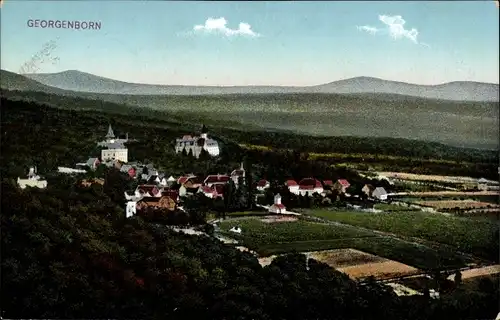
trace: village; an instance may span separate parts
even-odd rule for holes
[[[246,183],[244,163],[230,173],[221,173],[204,176],[197,176],[191,173],[176,177],[157,170],[152,163],[145,164],[135,161],[129,161],[129,155],[126,143],[138,140],[129,139],[128,134],[123,138],[116,137],[110,124],[103,141],[96,142],[98,146],[103,148],[99,157],[90,157],[87,161],[75,164],[75,168],[58,167],[58,172],[64,174],[84,174],[90,171],[94,171],[101,165],[118,169],[122,173],[139,182],[135,190],[131,190],[125,194],[126,204],[126,217],[132,216],[147,208],[167,209],[171,211],[176,210],[184,197],[200,193],[211,199],[224,199],[224,186],[232,181],[237,188],[239,183]],[[399,197],[410,195],[425,195],[421,192],[392,192],[381,185],[364,184],[360,193],[353,195],[349,194],[351,183],[345,179],[321,181],[313,177],[304,177],[300,180],[288,179],[283,183],[291,194],[303,197],[318,197],[324,199],[323,203],[331,203],[331,195],[334,194],[336,198],[349,198],[356,202],[360,197],[375,202],[386,202],[393,200],[396,204]],[[432,185],[442,189],[436,192],[427,192],[428,196],[435,195],[463,195],[466,190],[495,195],[500,188],[498,182],[484,179],[476,179],[464,177],[421,176],[404,173],[380,172],[374,178],[388,187],[403,182],[409,185]],[[175,152],[189,154],[198,159],[203,152],[213,157],[219,156],[220,151],[218,142],[208,137],[208,130],[204,125],[199,136],[186,135],[175,140]],[[283,214],[287,212],[283,203],[262,203],[263,193],[270,188],[272,182],[262,178],[251,185],[256,192],[256,202],[268,209],[270,213]],[[38,173],[36,167],[31,167],[26,179],[18,177],[17,182],[21,188],[30,187],[47,188],[47,182]],[[81,183],[88,185],[95,183],[103,184],[104,180],[97,178]],[[432,211],[432,207],[420,202],[420,208]],[[479,209],[471,202],[471,210]],[[456,187],[448,187],[448,183],[455,183]],[[347,204],[355,209],[360,206]],[[490,205],[482,210],[492,209]],[[417,202],[412,206],[419,206]]]
[[[379,172],[356,192],[348,179],[320,180],[313,177],[291,178],[278,187],[283,195],[278,192],[269,194],[275,182],[261,178],[251,184],[255,207],[253,212],[232,210],[227,220],[225,215],[214,216],[207,220],[214,228],[216,238],[241,250],[250,252],[258,257],[263,267],[278,255],[260,254],[246,246],[243,235],[258,232],[255,223],[268,224],[283,222],[302,223],[307,229],[311,223],[324,222],[328,212],[336,212],[340,203],[344,212],[352,212],[352,218],[361,213],[410,213],[415,211],[428,212],[440,215],[449,215],[450,207],[457,209],[464,213],[499,211],[498,205],[483,201],[457,198],[461,196],[498,196],[498,183],[484,179],[475,179],[462,177],[419,176],[403,173]],[[122,174],[137,182],[137,187],[124,193],[124,215],[129,218],[137,215],[147,217],[152,211],[161,214],[177,211],[185,211],[184,205],[188,199],[201,196],[209,201],[219,201],[223,203],[228,191],[232,188],[248,190],[246,175],[248,171],[243,162],[229,173],[222,173],[199,176],[191,173],[176,177],[160,171],[151,163],[145,164],[129,160],[129,154],[126,145],[130,140],[127,133],[124,138],[116,137],[110,124],[103,141],[96,142],[98,146],[103,148],[99,157],[90,157],[87,161],[75,164],[75,168],[58,167],[59,174],[82,175],[96,171],[101,166],[117,169]],[[420,277],[429,278],[417,268],[355,249],[337,249],[332,251],[309,251],[305,254],[321,261],[327,261],[331,265],[358,280],[373,276],[389,285],[400,295],[422,294],[421,290],[412,289],[405,285],[408,280]],[[205,154],[216,158],[220,152],[218,141],[208,136],[208,131],[204,125],[199,136],[186,135],[175,140],[175,153],[192,155],[195,159]],[[18,178],[17,182],[21,189],[28,187],[47,188],[47,182],[38,173],[36,167],[31,167],[27,179]],[[499,267],[474,263],[463,269],[465,278],[500,272]],[[423,192],[404,190],[395,186],[402,183],[410,188],[420,185],[437,186],[440,190]],[[170,227],[176,231],[199,235],[208,235],[204,232],[192,227]],[[82,180],[82,185],[105,184],[101,176]],[[328,233],[341,230],[336,228],[354,228],[341,222],[331,222]],[[349,266],[339,262],[347,256],[367,261]],[[430,201],[426,197],[454,197],[447,208],[442,207],[443,199]],[[319,209],[311,211],[311,199],[315,201]],[[283,200],[286,193],[286,203],[296,203],[292,208],[287,208]],[[433,289],[429,293],[438,298],[439,293]],[[363,228],[357,227],[350,232],[359,233]],[[407,197],[417,197],[411,201]],[[447,273],[452,280],[453,274]],[[239,195],[245,197],[247,193]],[[266,235],[272,239],[273,235]]]
[[[104,140],[97,143],[97,145],[103,147],[100,157],[92,157],[83,163],[77,163],[74,168],[58,167],[59,173],[68,174],[83,174],[90,170],[96,170],[101,164],[118,169],[131,178],[141,182],[131,194],[126,193],[126,216],[129,217],[139,213],[145,208],[163,208],[172,211],[176,209],[182,198],[199,193],[211,199],[224,198],[224,186],[231,181],[238,187],[238,183],[245,183],[245,169],[243,164],[229,173],[223,173],[201,177],[191,174],[178,177],[168,176],[165,172],[160,172],[151,164],[144,164],[137,162],[129,162],[128,150],[125,144],[131,141],[127,134],[125,138],[116,138],[110,124]],[[334,182],[330,180],[321,181],[312,177],[299,180],[288,179],[285,184],[291,194],[307,197],[319,196],[324,198],[334,190],[339,195],[350,195],[346,192],[351,184],[345,179],[340,179]],[[217,141],[209,138],[204,125],[200,138],[186,135],[176,141],[175,151],[178,153],[185,152],[198,158],[204,149],[211,156],[216,156],[220,153]],[[28,186],[32,187],[45,188],[48,183],[37,174],[36,166],[29,170],[27,179],[18,178],[18,183],[21,188]],[[365,185],[362,190],[367,197],[381,201],[387,200],[388,194],[384,188]],[[271,182],[261,178],[251,186],[257,191],[257,197],[270,187]],[[267,206],[270,213],[283,214],[287,212],[285,206],[280,203],[274,203]],[[84,181],[83,184],[104,183],[103,179],[95,179],[91,181]]]

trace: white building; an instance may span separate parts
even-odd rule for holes
[[[128,150],[123,143],[129,142],[128,133],[126,139],[122,139],[115,137],[114,133],[112,129],[111,125],[109,125],[108,132],[106,136],[104,141],[98,143],[99,146],[104,146],[106,149],[101,150],[101,160],[105,162],[110,161],[118,160],[127,164],[128,160]]]
[[[294,194],[299,195],[299,186],[295,180],[290,180],[292,179],[285,181],[285,184],[288,188],[290,192]]]
[[[181,153],[184,149],[189,155],[190,151],[194,157],[199,158],[200,153],[204,149],[212,156],[218,156],[220,152],[218,143],[216,140],[209,138],[207,134],[207,130],[205,126],[203,126],[201,135],[200,137],[187,135],[183,136],[181,139],[176,139],[175,149],[176,153]]]
[[[101,157],[102,161],[111,161],[118,160],[122,162],[127,163],[128,161],[128,149],[121,143],[113,143],[107,145],[108,149],[103,149],[101,152]]]
[[[372,197],[379,200],[387,200],[388,195],[387,194],[386,190],[382,187],[377,187],[372,193]]]
[[[128,218],[133,216],[136,215],[137,202],[135,201],[128,201],[126,207],[126,217]]]
[[[274,204],[268,208],[270,213],[281,214],[286,213],[286,208],[281,202],[281,198],[280,194],[276,194],[274,198]]]
[[[28,178],[26,179],[22,179],[18,177],[17,182],[19,186],[21,189],[25,189],[27,187],[47,188],[47,181],[45,180],[41,180],[41,178],[37,173],[36,167],[31,167],[28,174]]]

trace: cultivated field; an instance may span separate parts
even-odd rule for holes
[[[298,220],[299,219],[295,217],[285,216],[280,216],[274,215],[276,216],[266,216],[266,217],[261,219],[262,222],[267,223],[272,223],[289,222],[293,222]]]
[[[426,175],[416,174],[401,172],[376,172],[376,174],[390,178],[393,178],[405,180],[426,181],[442,182],[451,183],[477,183],[477,179],[469,177],[457,176],[452,176],[430,175]]]
[[[461,272],[462,274],[462,280],[466,280],[471,279],[478,277],[500,274],[500,265],[491,265],[493,266],[488,266],[481,268],[466,270]],[[451,280],[452,280],[454,276],[455,275],[451,275],[447,278]]]
[[[393,260],[422,269],[449,268],[463,267],[471,261],[456,254],[456,251],[448,248],[432,247],[379,235],[369,230],[364,230],[354,226],[346,226],[306,221],[302,219],[291,222],[271,223],[263,222],[258,216],[245,218],[229,219],[221,222],[220,227],[222,235],[238,240],[240,244],[256,252],[259,256],[263,257],[292,252],[309,252],[336,249],[352,248],[378,256]],[[228,231],[233,227],[240,227],[243,233],[239,234]]]
[[[426,206],[430,206],[436,209],[454,209],[452,208],[466,209],[491,208],[500,207],[499,205],[494,204],[486,202],[477,201],[471,200],[443,200],[439,201],[417,201],[413,203]]]
[[[404,264],[354,249],[348,248],[347,249],[325,250],[327,251],[306,252],[304,253],[307,257],[327,264],[341,272],[345,273],[355,279],[362,279],[369,276],[373,276],[378,279],[387,279],[421,273],[418,269]],[[269,264],[277,256],[261,258],[258,261],[264,266]]]
[[[428,192],[413,192],[403,193],[413,196],[424,197],[428,196],[449,197],[465,197],[486,196],[500,196],[500,192],[498,191],[481,191],[473,192],[451,191],[430,191]]]
[[[434,243],[448,245],[453,247],[460,251],[469,253],[493,261],[498,260],[498,233],[499,228],[498,224],[492,221],[484,220],[474,220],[466,218],[450,216],[421,212],[403,212],[381,213],[351,212],[333,211],[321,209],[315,210],[308,210],[307,213],[314,216],[351,225],[385,232],[406,237],[412,237],[426,240]]]

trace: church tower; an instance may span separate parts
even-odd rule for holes
[[[208,131],[207,127],[203,124],[201,132],[201,138],[206,139],[207,139],[207,135]]]
[[[112,129],[111,124],[109,124],[108,132],[106,136],[104,137],[109,140],[110,139],[114,139],[115,137],[114,133]]]

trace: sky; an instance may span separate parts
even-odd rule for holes
[[[50,1],[4,0],[1,9],[1,68],[15,73],[34,72],[52,73],[68,70],[77,70],[126,82],[179,85],[315,85],[358,76],[365,76],[421,84],[436,84],[453,81],[499,82],[499,10],[494,1],[388,1],[372,2],[350,1],[240,2],[218,1]],[[31,20],[89,21],[100,22],[100,29],[50,28],[30,27]],[[22,70],[22,66],[45,47],[45,59],[36,59],[33,66]]]

